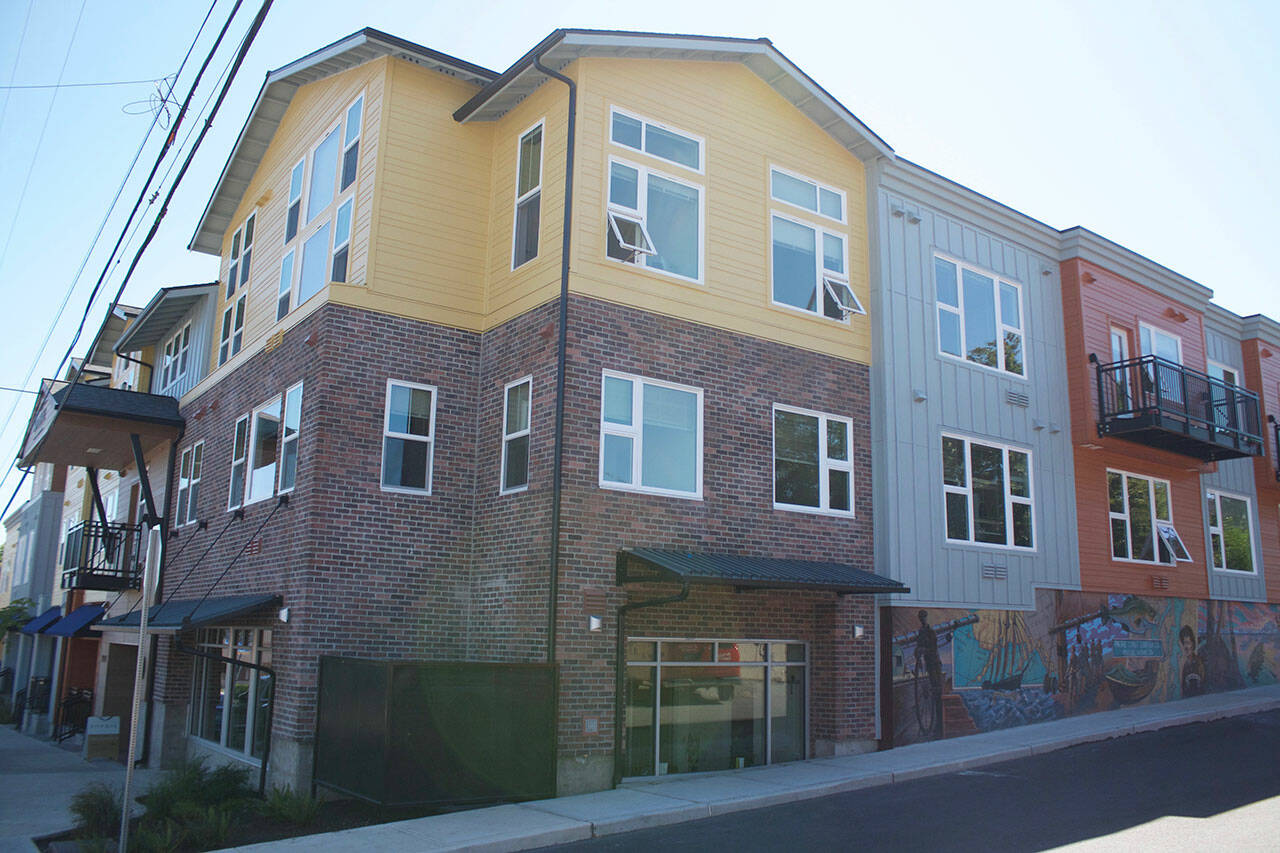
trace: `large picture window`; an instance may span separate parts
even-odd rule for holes
[[[436,387],[389,379],[385,407],[381,484],[383,490],[427,494],[431,494]]]
[[[196,737],[224,748],[257,759],[263,758],[268,740],[274,689],[273,676],[258,667],[271,667],[271,630],[214,628],[199,630],[195,647],[206,654],[194,657],[194,676],[189,732]]]
[[[796,641],[734,640],[674,640],[630,638],[626,646],[625,721],[626,742],[624,776],[648,776],[733,769],[804,759],[808,756],[806,715],[809,666],[807,645]]]
[[[1029,451],[997,444],[985,443],[959,436],[944,435],[942,439],[943,483],[947,540],[1021,549],[1034,549],[1034,522],[1031,459]]]
[[[606,371],[603,375],[601,417],[600,486],[607,488],[650,492],[681,497],[701,497],[702,479],[702,389],[688,387]]]
[[[937,307],[939,352],[993,369],[1025,377],[1021,285],[961,262],[938,256],[934,260]]]
[[[774,507],[778,509],[851,515],[853,511],[852,496],[852,421],[848,418],[774,405]]]
[[[1251,501],[1245,497],[1232,495],[1214,490],[1209,490],[1206,495],[1212,564],[1215,570],[1245,573],[1255,573],[1251,524]]]
[[[1172,521],[1171,490],[1168,481],[1146,477],[1115,470],[1107,470],[1109,518],[1111,531],[1112,555],[1114,559],[1152,563],[1173,564],[1178,561],[1192,561]]]

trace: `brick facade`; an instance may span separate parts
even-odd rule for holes
[[[184,408],[188,423],[182,446],[205,441],[199,512],[209,528],[183,527],[165,571],[165,597],[277,592],[292,612],[287,625],[266,617],[237,624],[273,628],[273,665],[277,671],[274,735],[305,749],[314,732],[318,659],[323,655],[413,659],[532,662],[545,660],[556,358],[556,303],[549,303],[482,335],[335,305],[324,306]],[[867,366],[576,296],[570,303],[558,640],[562,790],[607,786],[612,766],[616,608],[629,598],[614,582],[614,557],[620,547],[657,547],[834,561],[872,570]],[[628,634],[799,640],[810,644],[810,751],[839,751],[875,738],[873,608],[867,596],[700,587],[681,605],[636,612]],[[601,375],[604,368],[703,388],[704,498],[692,500],[600,489],[598,476]],[[772,404],[777,403],[851,417],[856,515],[851,518],[778,511],[772,507]],[[226,510],[235,420],[301,380],[304,386],[297,485],[286,506],[271,499],[249,505],[240,521]],[[388,377],[438,388],[431,496],[389,493],[379,488],[385,397]],[[530,485],[523,493],[499,495],[503,386],[529,374],[533,377]],[[190,699],[191,659],[162,642],[157,667],[157,699],[179,709]],[[603,630],[589,632],[583,600],[606,602]],[[584,734],[585,716],[598,718],[598,731]],[[853,640],[853,624],[868,626],[866,639]]]

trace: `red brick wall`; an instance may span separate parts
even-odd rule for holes
[[[1242,347],[1244,358],[1242,381],[1246,388],[1259,394],[1260,408],[1259,416],[1263,434],[1264,455],[1254,459],[1254,478],[1257,491],[1260,526],[1261,557],[1266,577],[1267,600],[1274,603],[1280,603],[1280,484],[1277,480],[1277,467],[1280,463],[1280,447],[1276,446],[1274,425],[1267,420],[1269,415],[1280,418],[1280,346],[1255,339],[1244,340]]]

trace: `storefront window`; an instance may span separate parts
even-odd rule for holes
[[[242,664],[271,665],[271,630],[218,628],[201,630],[197,637],[197,648],[221,659],[200,656],[195,659],[190,732],[195,736],[235,751],[260,758],[264,754],[269,722],[269,711],[273,688],[271,674]]]
[[[806,731],[807,649],[803,643],[759,641],[632,640],[628,642],[626,693],[626,751],[624,772],[628,777],[731,769],[806,758]]]

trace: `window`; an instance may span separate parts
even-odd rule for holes
[[[1034,531],[1031,463],[1029,451],[997,444],[984,443],[957,436],[943,435],[942,440],[943,478],[947,541],[1026,549],[1034,548]]]
[[[164,344],[160,372],[161,376],[160,389],[161,393],[167,391],[185,375],[188,367],[191,329],[191,324],[187,322],[185,326]]]
[[[615,108],[611,112],[611,142],[636,150],[698,172],[702,171],[701,157],[702,141],[698,138],[622,112]]]
[[[277,321],[281,320],[293,309],[307,302],[332,282],[346,283],[351,276],[351,244],[355,227],[354,190],[363,124],[363,94],[353,101],[310,153],[296,164],[291,172],[284,244],[286,251],[282,259],[277,299]],[[305,198],[305,217],[301,215]]]
[[[194,673],[189,732],[198,738],[256,759],[264,758],[273,701],[274,684],[271,674],[256,666],[271,666],[271,631],[258,629],[212,628],[198,631],[196,646],[202,652],[217,655],[219,659],[201,656],[194,657]]]
[[[807,758],[807,719],[808,649],[804,643],[785,640],[694,640],[639,637],[627,639],[625,653],[625,737],[624,776],[648,776],[735,769]]]
[[[341,178],[339,184],[339,191],[346,191],[355,180],[358,161],[359,143],[362,126],[363,96],[361,95],[348,107],[345,118],[346,122],[344,134],[344,148]]]
[[[602,382],[600,468],[600,486],[607,488],[650,492],[672,496],[700,498],[702,489],[702,390],[605,371]]]
[[[281,435],[281,397],[277,396],[265,404],[254,410],[252,417],[247,486],[245,504],[251,504],[271,496],[275,487],[278,454]]]
[[[772,288],[774,304],[789,306],[842,321],[849,313],[866,313],[848,284],[846,242],[842,235],[775,214],[772,218]]]
[[[285,391],[282,423],[280,470],[278,493],[293,491],[296,480],[298,461],[298,445],[300,430],[303,387],[302,382]]]
[[[277,313],[277,321],[283,319],[291,309],[291,296],[295,250],[291,249],[285,255],[282,261],[279,285]]]
[[[531,436],[531,376],[506,385],[504,390],[503,443],[501,467],[501,493],[508,493],[526,489],[528,485],[530,440]]]
[[[934,266],[937,301],[939,348],[942,353],[990,368],[1025,377],[1020,286],[960,262],[936,256]]]
[[[1109,374],[1116,404],[1120,411],[1125,412],[1133,408],[1133,400],[1130,389],[1129,369],[1115,370]],[[1129,332],[1119,327],[1111,327],[1110,334],[1112,364],[1118,364],[1129,360]]]
[[[243,343],[243,333],[247,293],[242,293],[236,302],[224,309],[218,362],[220,366],[240,351]]]
[[[1214,381],[1210,383],[1209,392],[1215,426],[1222,429],[1236,429],[1242,420],[1238,413],[1241,397],[1237,389],[1238,377],[1235,369],[1210,360],[1207,364],[1207,373]]]
[[[434,421],[436,387],[388,379],[385,412],[381,483],[383,490],[431,494]]]
[[[1231,495],[1214,490],[1210,490],[1206,493],[1212,564],[1215,570],[1246,573],[1255,573],[1251,527],[1251,503],[1248,498]]]
[[[240,351],[243,343],[243,334],[256,216],[256,212],[249,215],[243,226],[233,234],[226,289],[226,300],[232,300],[238,292],[240,296],[226,306],[223,313],[218,361],[219,367]]]
[[[1113,559],[1152,563],[1173,564],[1178,561],[1190,562],[1191,558],[1172,522],[1170,485],[1167,481],[1149,478],[1120,471],[1108,470],[1108,497]]]
[[[806,210],[843,223],[845,219],[845,193],[830,187],[823,186],[812,180],[775,168],[771,168],[771,196],[774,200],[797,206]]]
[[[181,456],[177,495],[177,502],[175,524],[181,526],[196,522],[199,488],[201,477],[204,441],[201,441],[183,451]],[[106,517],[111,521],[111,513]]]
[[[773,409],[774,427],[774,508],[779,509],[825,512],[848,515],[853,514],[852,491],[851,419],[775,405]]]
[[[1182,351],[1180,338],[1143,322],[1139,328],[1139,340],[1142,356],[1153,356],[1178,365],[1182,365]],[[1183,404],[1183,372],[1156,364],[1143,365],[1143,389],[1152,389],[1158,384],[1161,400],[1177,404]]]
[[[606,241],[608,257],[622,262],[639,264],[693,281],[699,281],[701,274],[702,220],[702,195],[700,187],[652,171],[644,167],[611,159],[610,166]]]
[[[514,224],[512,269],[516,268],[537,256],[539,237],[543,123],[541,122],[521,136],[518,145],[517,179]]]
[[[236,421],[233,438],[232,462],[229,489],[228,510],[242,507],[244,500],[245,476],[249,438],[249,416],[245,415]]]

